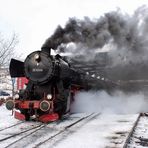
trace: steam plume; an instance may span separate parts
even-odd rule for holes
[[[91,91],[89,92],[81,92],[76,95],[76,98],[74,103],[72,107],[72,112],[95,112],[108,113],[123,114],[138,113],[142,112],[146,112],[148,111],[147,106],[148,102],[143,93],[141,92],[133,94],[126,94],[120,91],[116,91],[115,93],[111,95],[104,91],[99,91],[97,92]]]
[[[148,18],[148,8],[145,6],[141,6],[143,7],[138,8],[132,16],[130,16],[127,14],[122,14],[120,10],[111,12],[106,14],[98,19],[92,20],[87,17],[84,18],[84,20],[80,20],[75,18],[71,18],[63,29],[61,26],[58,26],[53,35],[47,39],[43,46],[44,47],[52,48],[56,50],[60,45],[67,44],[73,42],[77,44],[83,44],[81,45],[87,49],[85,50],[93,50],[97,48],[101,48],[110,41],[110,43],[115,44],[117,50],[123,50],[130,51],[134,53],[143,53],[143,52],[148,49],[145,49],[147,44],[147,38],[144,38],[147,36],[148,32],[147,24]]]
[[[148,68],[147,64],[148,62],[147,58],[148,52],[148,8],[145,6],[141,6],[135,11],[133,15],[130,15],[123,13],[119,10],[107,13],[97,19],[91,19],[87,17],[81,20],[74,18],[69,19],[67,23],[64,28],[58,26],[53,35],[47,39],[45,43],[43,44],[42,49],[50,50],[50,48],[57,50],[61,52],[70,52],[75,58],[79,55],[82,56],[81,60],[90,59],[93,61],[96,53],[102,51],[107,47],[110,52],[108,54],[110,61],[107,66],[109,66],[111,70],[106,70],[107,75],[112,79],[132,79],[132,75],[136,75],[134,79],[139,79],[140,76],[144,78],[148,78]],[[116,73],[117,71],[129,71],[124,74],[124,77],[122,72],[117,76]],[[99,63],[99,59],[98,62],[95,58],[95,62]]]

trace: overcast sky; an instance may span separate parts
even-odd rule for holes
[[[140,6],[144,5],[148,5],[148,0],[91,0],[0,0],[0,31],[5,37],[9,37],[15,32],[18,36],[19,40],[19,44],[17,47],[17,51],[22,53],[24,57],[31,52],[36,50],[40,50],[41,47],[45,40],[51,35],[58,25],[64,26],[70,17],[76,17],[81,19],[85,16],[92,18],[97,18],[107,12],[120,8],[124,13],[129,13],[131,16],[135,9],[136,9]]]

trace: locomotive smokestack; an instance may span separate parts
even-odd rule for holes
[[[42,45],[44,46],[41,47],[41,51],[48,53],[50,56],[51,52],[51,48],[47,46]]]

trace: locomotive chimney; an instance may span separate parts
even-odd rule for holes
[[[50,56],[51,52],[51,48],[45,45],[44,44],[41,48],[41,51],[48,53]]]

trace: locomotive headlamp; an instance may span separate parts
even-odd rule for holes
[[[39,60],[40,57],[39,54],[35,54],[34,56],[35,60]]]
[[[12,110],[13,109],[15,105],[13,100],[8,100],[6,103],[6,107],[8,110]]]
[[[52,99],[52,95],[50,94],[48,94],[47,97],[47,99],[51,100]]]
[[[15,94],[14,97],[15,99],[19,99],[19,94]]]
[[[47,101],[45,100],[41,102],[40,105],[40,109],[45,112],[49,110],[50,108],[50,103]]]

